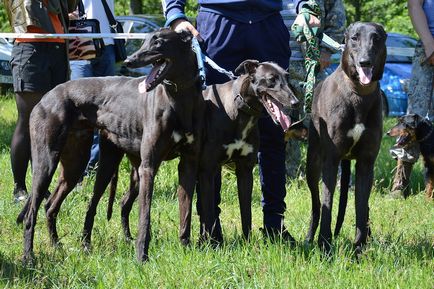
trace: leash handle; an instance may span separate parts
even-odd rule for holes
[[[204,66],[204,62],[208,63],[210,66],[212,68],[220,73],[224,74],[230,78],[230,79],[234,79],[237,77],[230,71],[228,71],[223,68],[219,66],[212,60],[207,56],[202,53],[199,43],[196,37],[193,37],[192,42],[192,50],[195,52],[198,64],[199,74],[202,84],[202,90],[206,89],[206,76]]]
[[[201,83],[202,90],[205,90],[206,88],[206,83],[205,85],[206,80],[206,76],[204,68],[203,55],[198,41],[196,37],[193,37],[192,42],[192,49],[193,51],[196,55],[197,62],[198,64],[199,76]]]

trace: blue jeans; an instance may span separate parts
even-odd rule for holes
[[[87,77],[94,77],[113,76],[115,68],[115,51],[113,45],[106,45],[101,56],[97,58],[90,60],[78,60],[70,61],[71,75],[71,80]],[[94,168],[99,159],[99,134],[95,130],[93,142],[91,150],[91,155],[85,171],[85,175],[90,170]]]
[[[289,33],[279,13],[271,16],[257,23],[248,24],[235,21],[222,15],[200,11],[197,17],[197,28],[205,42],[207,55],[220,66],[227,70],[234,71],[242,61],[249,59],[255,59],[261,62],[272,61],[287,70],[290,56],[289,41]],[[269,115],[264,113],[259,120],[260,144],[258,157],[261,187],[262,191],[262,204],[264,216],[264,227],[280,229],[283,225],[283,217],[286,207],[284,200],[286,195],[285,152],[284,134],[280,126],[274,124]],[[226,76],[205,65],[207,85],[230,81]],[[216,206],[216,215],[221,211]],[[219,200],[219,196],[215,195],[216,200]]]

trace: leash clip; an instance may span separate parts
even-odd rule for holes
[[[204,66],[203,58],[204,58],[198,41],[196,37],[193,37],[192,40],[192,49],[196,56],[198,67],[199,77],[201,84],[202,91],[206,89],[206,83],[205,85],[206,80],[206,76]]]

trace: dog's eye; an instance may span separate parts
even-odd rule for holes
[[[162,45],[163,45],[163,40],[161,39],[157,39],[154,41],[154,45],[158,47]]]
[[[358,35],[357,34],[352,36],[351,37],[352,42],[353,41],[357,41],[358,39]]]
[[[274,87],[276,82],[277,78],[276,76],[272,76],[274,77],[267,78],[267,86],[270,88]]]
[[[374,43],[378,43],[380,39],[379,35],[375,34],[374,34],[372,38],[372,39]]]

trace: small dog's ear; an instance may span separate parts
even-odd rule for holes
[[[191,32],[188,30],[181,30],[180,32],[176,32],[178,33],[180,37],[183,42],[190,42],[193,36]]]
[[[256,69],[259,65],[259,61],[255,60],[245,60],[236,68],[234,72],[236,76],[237,75],[247,74],[251,74],[255,73]]]

